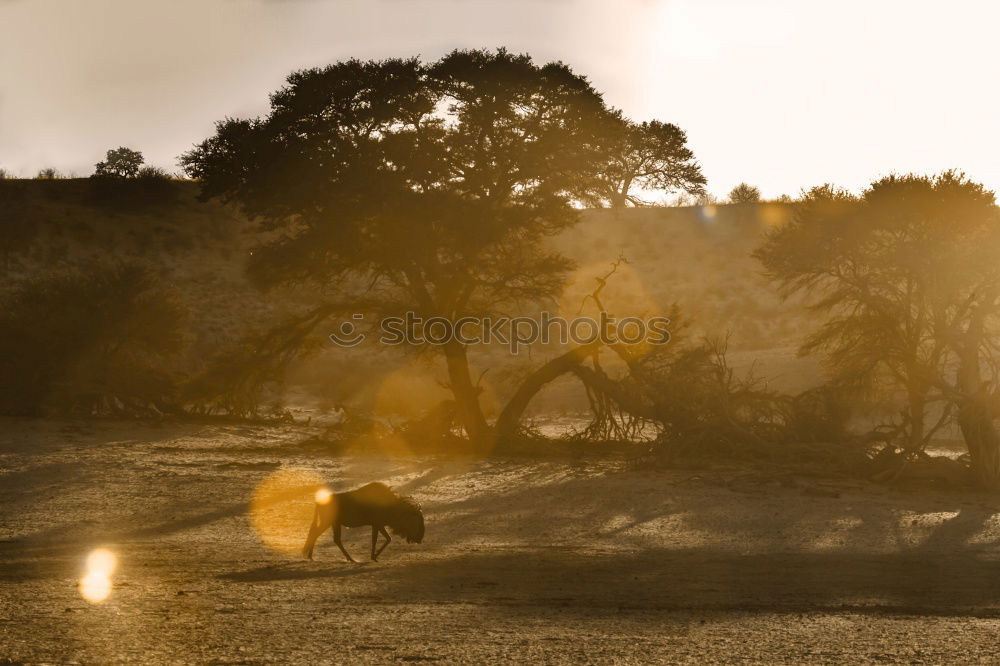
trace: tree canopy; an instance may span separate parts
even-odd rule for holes
[[[835,380],[855,386],[900,394],[905,397],[901,427],[908,451],[920,451],[955,410],[967,410],[980,388],[980,362],[995,362],[987,334],[1000,310],[1000,269],[995,258],[1000,255],[1000,218],[992,192],[956,173],[949,171],[936,177],[889,176],[874,183],[858,197],[829,186],[814,188],[796,205],[793,222],[772,232],[757,256],[785,294],[802,293],[812,297],[812,307],[826,318],[803,345],[802,352],[824,352]],[[931,403],[942,405],[941,418],[928,430],[924,421]],[[993,463],[993,484],[1000,480],[1000,459]]]
[[[577,221],[579,203],[607,191],[609,123],[625,121],[610,111],[589,82],[562,63],[535,64],[529,56],[500,51],[456,51],[429,65],[415,59],[351,60],[290,75],[285,86],[271,96],[271,113],[260,119],[228,119],[218,123],[216,133],[181,159],[188,174],[202,182],[203,195],[235,201],[277,236],[255,252],[251,272],[262,285],[313,283],[336,294],[306,319],[321,322],[320,314],[363,310],[383,315],[412,310],[421,316],[458,317],[511,312],[511,308],[554,296],[571,263],[542,242]],[[462,345],[450,343],[443,346],[460,416],[468,434],[475,439],[487,431]],[[682,146],[684,134],[672,126],[656,125],[662,145]]]
[[[107,151],[105,160],[97,163],[95,167],[95,176],[115,177],[120,178],[132,178],[137,177],[144,162],[143,153],[125,147],[121,147]]]

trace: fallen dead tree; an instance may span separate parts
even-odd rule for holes
[[[519,437],[522,416],[530,401],[544,386],[561,376],[571,373],[584,386],[592,414],[591,423],[575,437],[587,441],[634,441],[641,435],[652,435],[648,455],[667,465],[683,458],[748,458],[822,460],[840,467],[860,468],[866,460],[867,447],[850,444],[846,424],[849,414],[842,395],[826,386],[793,397],[775,393],[751,371],[739,376],[727,361],[728,339],[684,344],[682,319],[676,307],[671,311],[672,341],[670,345],[647,347],[595,342],[573,349],[549,361],[526,378],[497,419],[493,435],[502,442]],[[587,298],[607,315],[600,293],[625,259],[620,258],[606,275],[596,278],[598,286]],[[614,378],[601,363],[601,353],[612,353],[625,372]]]
[[[546,363],[524,381],[497,421],[496,437],[508,441],[519,436],[520,419],[533,396],[556,378],[568,373],[580,380],[588,396],[592,414],[591,424],[575,437],[587,441],[636,441],[636,433],[652,434],[647,457],[668,465],[683,460],[764,459],[776,462],[822,464],[844,471],[863,468],[873,444],[852,440],[845,426],[849,412],[841,395],[826,386],[793,397],[772,391],[751,372],[741,376],[727,363],[727,342],[705,340],[693,346],[654,349],[633,355],[627,347],[591,345],[574,349]],[[614,353],[627,367],[622,377],[612,377],[599,362],[601,351]]]

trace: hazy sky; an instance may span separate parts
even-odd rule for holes
[[[47,166],[87,176],[107,148],[125,145],[144,151],[148,162],[176,171],[176,156],[211,133],[215,119],[258,114],[266,110],[268,93],[279,87],[288,71],[350,57],[375,58],[419,54],[431,60],[456,47],[508,47],[542,60],[561,59],[590,77],[609,102],[637,120],[659,118],[683,127],[715,193],[724,194],[742,179],[757,185],[770,197],[827,181],[854,188],[891,171],[931,172],[956,167],[1000,191],[1000,48],[997,44],[1000,4],[987,0],[835,0],[0,0],[0,167],[28,176]]]

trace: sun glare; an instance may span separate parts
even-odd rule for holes
[[[321,488],[315,492],[315,499],[318,504],[325,504],[329,503],[332,498],[333,492],[326,488]]]
[[[117,558],[111,551],[102,548],[91,551],[86,562],[86,572],[79,585],[80,594],[87,601],[93,603],[101,603],[110,596],[112,589],[111,575],[117,567]]]
[[[92,551],[87,560],[87,569],[89,573],[95,573],[110,576],[117,566],[117,558],[111,551],[102,548]]]
[[[251,525],[262,544],[274,552],[295,557],[299,554],[315,510],[315,501],[322,504],[323,490],[327,492],[327,502],[331,501],[332,493],[325,487],[322,477],[310,470],[290,468],[284,468],[271,473],[260,482],[252,494],[249,513]]]

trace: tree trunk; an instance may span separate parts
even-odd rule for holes
[[[627,206],[628,200],[628,195],[632,182],[633,178],[628,178],[623,183],[620,190],[615,191],[611,201],[611,208],[623,208]]]
[[[979,350],[983,332],[985,314],[981,306],[974,314],[964,335],[957,348],[960,363],[957,374],[958,383],[962,396],[959,400],[957,420],[968,449],[973,473],[979,484],[986,488],[994,490],[1000,489],[1000,436],[994,424],[994,400],[987,383],[982,381],[980,367]]]
[[[992,414],[986,396],[974,395],[963,399],[963,404],[959,410],[957,419],[970,456],[972,470],[979,484],[987,489],[996,490],[1000,489],[1000,437],[993,423]]]
[[[472,383],[465,345],[452,341],[444,345],[444,349],[449,376],[451,390],[455,398],[457,414],[470,440],[475,444],[481,445],[488,442],[490,435],[490,429],[483,415],[479,399],[480,388]]]
[[[550,361],[530,375],[521,385],[501,413],[497,421],[495,431],[497,439],[504,439],[515,434],[523,413],[533,397],[548,383],[565,373],[571,372],[579,378],[584,384],[614,401],[624,410],[637,417],[653,420],[658,419],[655,408],[645,403],[638,397],[625,392],[618,383],[601,373],[582,365],[583,361],[594,353],[601,343],[596,341],[570,351]]]
[[[926,393],[918,391],[911,390],[909,398],[909,416],[910,426],[909,441],[906,446],[908,451],[915,452],[922,450],[925,430],[925,425]]]
[[[569,351],[549,361],[526,378],[502,411],[496,423],[496,434],[499,439],[507,438],[515,434],[525,410],[533,397],[547,384],[563,374],[570,371],[593,353],[599,344],[595,342]]]

